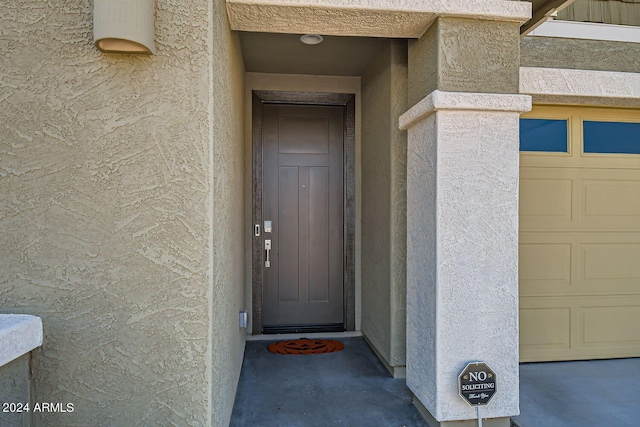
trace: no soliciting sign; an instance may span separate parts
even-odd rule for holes
[[[468,364],[459,376],[459,395],[472,406],[476,406],[487,405],[494,395],[496,391],[496,376],[494,372],[486,363],[480,362],[474,362]]]

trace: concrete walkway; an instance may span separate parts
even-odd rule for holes
[[[249,341],[246,345],[245,356],[230,426],[243,427],[257,426],[264,427],[320,427],[333,426],[428,427],[411,402],[411,394],[405,384],[405,379],[392,379],[383,366],[363,339],[362,337],[338,339],[346,344],[344,351],[336,353],[313,355],[277,355],[267,351],[268,341]]]
[[[512,419],[518,427],[640,427],[640,358],[628,359],[522,364],[520,368],[520,405],[521,415]]]

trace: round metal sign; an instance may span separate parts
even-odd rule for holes
[[[496,377],[495,373],[486,363],[480,362],[474,362],[468,364],[460,374],[458,378],[460,396],[472,406],[476,406],[487,405],[494,395],[496,391]]]

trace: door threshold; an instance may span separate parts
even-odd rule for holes
[[[311,333],[298,333],[276,334],[247,335],[247,341],[273,341],[306,338],[316,338],[320,339],[327,338],[345,338],[358,337],[362,336],[361,331],[349,331],[345,332],[333,332]]]

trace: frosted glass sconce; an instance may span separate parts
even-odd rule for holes
[[[154,35],[154,0],[94,0],[94,42],[97,48],[103,52],[145,54],[155,54]]]

